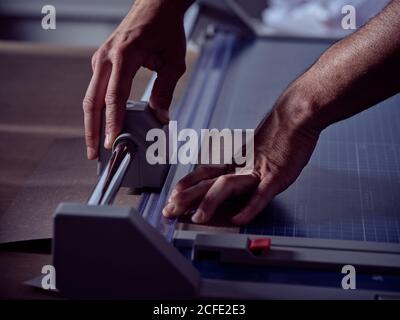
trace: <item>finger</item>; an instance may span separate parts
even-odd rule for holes
[[[111,148],[114,141],[122,129],[124,115],[126,107],[126,103],[129,97],[133,78],[138,70],[139,66],[131,67],[124,66],[120,63],[114,63],[113,66],[105,97],[106,111],[106,124],[105,133],[106,135],[104,145],[105,148]]]
[[[167,123],[169,119],[168,110],[170,106],[175,88],[178,81],[185,71],[185,63],[181,64],[183,65],[169,66],[163,68],[157,72],[157,77],[154,84],[151,95],[150,100],[150,107],[154,110],[155,114],[160,121],[164,123]]]
[[[211,179],[227,173],[227,166],[223,165],[201,165],[203,166],[198,166],[195,170],[191,172],[180,180],[176,185],[174,189],[175,192],[179,192],[196,184],[203,180]]]
[[[97,157],[98,147],[100,136],[101,112],[104,106],[104,98],[111,71],[111,66],[105,63],[95,65],[93,76],[90,82],[83,100],[84,122],[85,132],[85,138],[87,150],[87,159],[93,159]]]
[[[216,210],[228,197],[238,195],[251,189],[257,186],[259,180],[253,175],[241,175],[227,174],[229,175],[224,175],[218,178],[216,181],[207,192],[194,215],[192,217],[192,221],[196,223],[204,223],[210,220],[215,213]]]
[[[280,192],[279,188],[278,179],[272,176],[269,178],[264,178],[260,183],[246,206],[236,215],[232,218],[232,222],[239,225],[246,224],[256,217],[267,205],[271,201],[274,196]]]
[[[202,198],[207,192],[215,181],[217,179],[210,179],[208,180],[204,180],[195,185],[184,190],[180,192],[172,192],[169,202],[165,207],[163,211],[164,216],[169,217],[174,217],[183,214],[197,205],[198,205]]]

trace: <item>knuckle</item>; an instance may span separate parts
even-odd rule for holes
[[[96,108],[94,99],[93,98],[89,96],[85,96],[82,103],[82,107],[84,111],[85,112],[90,113],[94,112]]]
[[[252,169],[250,173],[249,171],[249,175],[255,179],[255,180],[259,182],[261,181],[263,176],[261,172],[259,170],[253,169],[253,171]]]
[[[210,186],[210,182],[206,180],[203,180],[198,183],[199,187],[203,189],[204,188],[208,188]]]
[[[95,67],[96,64],[103,63],[105,62],[107,56],[106,49],[105,49],[102,47],[95,51],[96,52],[92,55],[91,62],[93,67]]]
[[[188,183],[187,184],[187,179],[186,177],[182,179],[176,184],[175,188],[179,190],[181,190],[185,189]]]
[[[113,112],[112,112],[108,114],[106,118],[105,125],[107,129],[107,131],[111,133],[115,131],[118,131],[117,124],[115,117]]]
[[[110,50],[110,60],[113,61],[114,65],[116,63],[121,63],[126,53],[127,48],[125,45],[117,44]]]
[[[180,189],[181,190],[185,189],[191,185],[193,184],[196,179],[197,174],[195,171],[190,173],[184,177],[177,183],[176,187]]]
[[[106,114],[106,118],[105,122],[106,130],[107,132],[112,133],[118,134],[121,131],[122,127],[123,119],[120,114],[116,109],[110,109]]]
[[[114,65],[117,64],[119,64],[122,60],[122,53],[117,49],[113,49],[111,53],[110,51],[110,59]]]
[[[287,174],[285,174],[280,170],[269,168],[269,169],[266,174],[265,173],[262,179],[262,180],[264,184],[272,185],[273,184],[280,184],[285,185],[289,184],[291,179],[290,178]]]
[[[178,193],[174,196],[174,199],[173,199],[176,204],[181,205],[185,204],[187,202],[187,198],[188,196],[187,192],[183,191]]]
[[[116,107],[118,104],[118,97],[116,93],[112,92],[107,92],[109,93],[106,93],[104,100],[107,107],[112,108]]]
[[[211,208],[214,204],[215,199],[214,197],[210,195],[207,195],[203,198],[202,203],[202,208],[206,209],[203,211],[207,212],[207,209]]]
[[[91,59],[91,65],[93,70],[94,70],[97,62],[98,58],[96,54],[94,54]]]
[[[90,133],[86,133],[85,136],[86,143],[88,147],[95,147],[97,139],[97,138],[94,134]]]
[[[232,174],[226,174],[221,176],[217,179],[223,184],[228,184],[232,183],[235,178],[236,177]]]
[[[196,170],[198,175],[201,176],[207,175],[205,174],[209,171],[208,170],[206,166],[199,166]]]
[[[114,114],[114,112],[110,111],[112,112],[107,113],[106,117],[105,124],[107,128],[111,128],[114,127],[115,123]]]
[[[261,199],[261,195],[256,191],[257,192],[253,193],[252,198],[247,205],[244,211],[245,215],[248,215],[252,213],[256,212],[256,211],[259,206],[259,202]]]

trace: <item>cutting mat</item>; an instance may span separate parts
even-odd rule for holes
[[[294,184],[283,193],[275,198],[270,205],[248,226],[241,228],[242,233],[260,234],[286,236],[371,241],[400,243],[400,96],[395,96],[364,112],[348,120],[335,124],[322,133],[319,143],[308,165]],[[324,41],[314,41],[287,39],[261,39],[251,42],[236,39],[234,50],[209,128],[255,128],[264,115],[272,108],[275,101],[289,83],[308,68],[331,43]]]
[[[400,125],[400,97],[396,96],[358,116],[333,126],[323,133],[309,164],[294,184],[282,194],[277,197],[271,204],[253,223],[242,229],[243,233],[251,233],[303,237],[369,241],[400,243]]]

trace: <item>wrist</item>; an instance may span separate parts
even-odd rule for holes
[[[321,103],[315,91],[315,86],[306,79],[305,75],[304,75],[289,86],[278,100],[273,110],[273,111],[282,122],[287,126],[289,130],[297,131],[298,130],[305,130],[314,133],[318,135],[327,125],[323,120],[320,113],[321,107]]]

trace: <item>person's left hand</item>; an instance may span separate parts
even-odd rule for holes
[[[248,223],[271,201],[273,197],[284,190],[293,183],[307,163],[315,147],[320,132],[311,125],[308,103],[301,102],[296,94],[287,93],[279,99],[273,111],[265,120],[255,137],[254,170],[240,169],[236,172],[227,166],[219,165],[198,166],[195,170],[179,181],[172,192],[168,203],[163,211],[164,216],[172,218],[197,208],[191,220],[196,223],[206,223],[215,215],[219,206],[228,198],[246,194],[250,196],[249,200],[243,209],[232,217],[232,222],[239,225]]]

